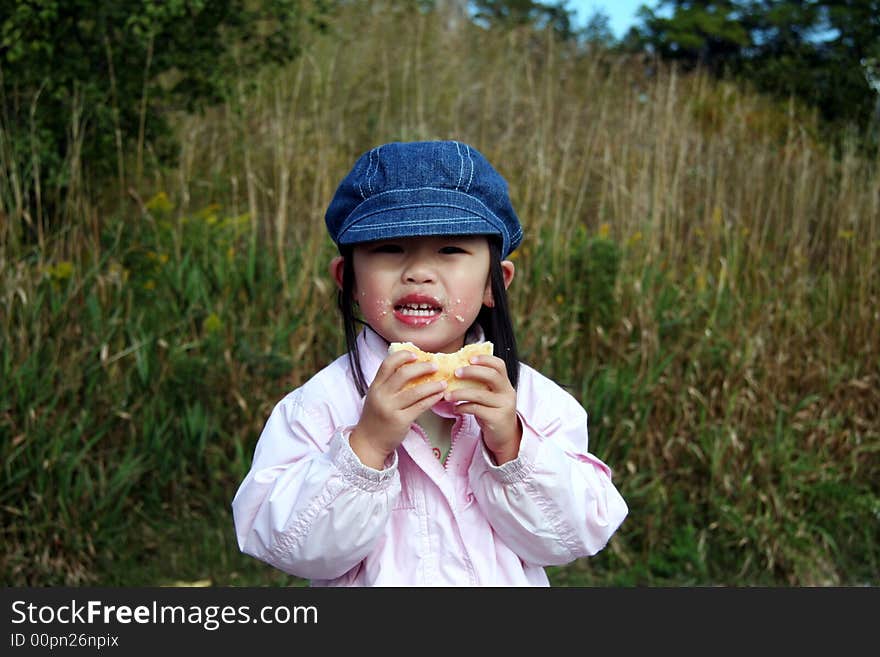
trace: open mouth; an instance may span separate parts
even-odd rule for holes
[[[394,313],[397,318],[402,321],[411,324],[425,324],[433,321],[440,317],[443,311],[443,307],[438,299],[423,295],[407,295],[396,302],[394,306]]]
[[[430,317],[442,312],[442,308],[431,304],[425,303],[416,304],[409,303],[405,304],[399,304],[394,307],[395,311],[402,315],[416,317]]]

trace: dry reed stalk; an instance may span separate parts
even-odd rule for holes
[[[278,270],[281,275],[285,299],[289,299],[290,293],[288,282],[287,257],[285,251],[287,240],[288,199],[290,194],[290,160],[292,156],[292,148],[288,122],[283,118],[281,97],[278,88],[272,92],[274,102],[270,132],[273,136],[273,144],[272,155],[275,175],[274,184],[277,191],[277,206],[275,212],[275,229],[274,238],[276,247],[275,252]],[[296,103],[301,76],[298,76],[296,85],[294,89],[292,103]]]

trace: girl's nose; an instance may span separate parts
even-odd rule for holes
[[[435,273],[430,264],[422,260],[414,260],[406,266],[403,272],[403,277],[405,282],[413,284],[423,284],[435,281]]]

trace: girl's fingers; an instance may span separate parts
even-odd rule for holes
[[[373,385],[382,385],[392,376],[398,371],[401,366],[417,359],[415,354],[409,351],[401,350],[391,354],[383,360],[374,378]]]
[[[441,398],[445,392],[447,385],[446,381],[430,381],[399,392],[398,397],[402,408],[407,408],[430,396],[440,394]]]
[[[466,366],[468,367],[458,368],[455,373],[456,378],[474,381],[478,381],[494,387],[492,384],[497,384],[499,377],[499,373],[489,368],[481,366]]]
[[[445,399],[454,403],[465,402],[491,408],[500,408],[504,406],[506,401],[506,397],[495,392],[473,388],[462,388],[460,389],[451,391],[443,396]],[[456,407],[457,412],[461,407],[461,404]]]
[[[389,381],[397,390],[402,390],[407,384],[416,379],[436,372],[438,368],[436,363],[432,362],[416,362],[414,363],[405,363],[399,367],[393,376]]]
[[[506,378],[507,376],[506,365],[504,360],[496,356],[490,355],[477,355],[472,357],[468,360],[472,365],[490,368],[498,372]]]
[[[414,362],[418,359],[412,352],[401,350],[390,355],[382,362],[370,387],[389,385],[393,391],[398,391],[404,387],[409,380],[430,374],[438,368],[434,362]]]
[[[460,415],[472,415],[478,418],[480,418],[485,407],[475,403],[463,403],[455,405],[454,413]]]
[[[493,407],[477,402],[463,402],[455,405],[454,409],[454,413],[458,415],[472,415],[481,422],[495,423],[505,415],[501,407]]]
[[[414,411],[419,415],[429,409],[442,400],[444,395],[446,386],[445,382],[434,382],[420,386],[406,392],[414,392],[421,388],[425,388],[429,387],[433,388],[440,387],[440,390],[417,400],[406,409]]]
[[[492,391],[503,391],[510,383],[502,360],[502,364],[500,368],[494,365],[487,365],[482,363],[468,366],[457,369],[455,373],[457,378],[476,381],[486,384]]]

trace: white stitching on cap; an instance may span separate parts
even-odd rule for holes
[[[371,172],[374,152],[375,154],[378,148],[374,148],[368,152],[368,160],[367,169],[364,175],[368,186],[368,190],[371,196],[373,194],[372,189],[371,180],[372,176]],[[362,200],[366,201],[367,197],[363,188],[363,180],[358,181],[358,187]],[[378,157],[377,159],[377,170],[378,168]]]
[[[369,189],[371,196],[373,193],[372,180],[378,172],[378,168],[380,160],[380,154],[381,146],[380,146],[372,150],[370,156],[370,161],[372,162],[374,152],[376,156],[376,164],[371,174],[368,169],[368,175],[367,180]]]
[[[347,229],[346,232],[362,232],[375,229],[396,226],[428,226],[448,223],[450,221],[458,221],[463,224],[485,225],[486,221],[477,219],[467,215],[433,220],[422,220],[400,221],[377,223],[371,223],[366,226],[361,226],[355,223]],[[457,233],[448,233],[452,235]]]
[[[362,200],[366,200],[366,197],[363,190],[362,180],[359,180],[357,184]]]
[[[465,144],[467,154],[471,169],[470,176],[467,184],[465,188],[465,192],[469,192],[469,189],[472,182],[475,171],[475,165],[471,156],[470,151],[470,147]]]
[[[461,181],[463,176],[464,165],[464,161],[461,154],[459,146],[460,146],[457,141],[452,143],[455,143],[456,150],[460,160],[460,165],[459,178],[456,184],[455,188],[456,192],[460,190]]]

